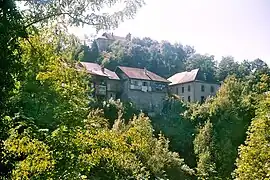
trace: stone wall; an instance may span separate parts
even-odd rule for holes
[[[163,107],[163,103],[167,95],[167,93],[161,92],[145,92],[137,90],[130,90],[127,95],[128,96],[128,100],[134,103],[137,108],[142,110],[149,111],[154,111],[159,112],[161,111]]]

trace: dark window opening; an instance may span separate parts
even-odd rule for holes
[[[176,93],[178,96],[179,91],[178,90],[178,86],[176,89]]]
[[[201,103],[205,102],[204,101],[204,96],[201,96]]]
[[[147,86],[147,82],[143,82],[143,86]]]
[[[191,88],[189,84],[188,87],[188,92],[190,92]]]
[[[204,92],[205,90],[205,86],[203,85],[201,85],[201,91]]]
[[[182,87],[182,93],[184,93],[184,87]]]
[[[191,100],[190,96],[188,96],[188,102],[192,101]]]
[[[214,88],[215,87],[211,86],[211,93],[214,93]]]

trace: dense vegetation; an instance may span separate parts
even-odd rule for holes
[[[148,38],[133,38],[131,42],[122,43],[116,42],[109,47],[108,52],[100,54],[95,43],[90,47],[81,44],[77,38],[67,33],[65,26],[86,24],[94,26],[97,30],[114,28],[124,19],[133,17],[139,7],[143,5],[142,1],[128,1],[124,9],[111,15],[98,13],[106,6],[112,6],[119,1],[111,0],[87,1],[29,1],[24,11],[18,9],[13,0],[0,1],[0,58],[1,62],[0,71],[0,149],[0,179],[235,179],[270,179],[270,155],[269,150],[270,136],[270,96],[268,92],[270,88],[270,70],[266,63],[260,60],[236,62],[232,57],[223,57],[218,64],[212,55],[196,54],[194,48],[164,41],[158,42]],[[209,81],[224,81],[217,95],[202,104],[187,104],[174,97],[167,97],[162,113],[150,118],[136,110],[132,105],[113,100],[101,103],[89,97],[90,89],[88,85],[90,78],[86,73],[76,70],[77,60],[83,60],[102,63],[112,70],[118,65],[126,65],[136,67],[144,67],[165,77],[184,70],[200,68],[202,78]]]

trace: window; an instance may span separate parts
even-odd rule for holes
[[[205,102],[204,101],[204,96],[201,96],[201,103]]]
[[[188,92],[190,92],[191,88],[189,84],[188,87]]]
[[[178,86],[176,89],[176,93],[178,96],[179,91],[178,90]]]
[[[190,96],[188,96],[188,102],[192,101],[191,100]]]
[[[182,101],[184,101],[184,96],[181,97]]]
[[[184,93],[184,87],[182,87],[182,93]]]
[[[214,86],[211,86],[211,93],[214,93]]]
[[[147,82],[143,82],[143,86],[147,86]]]
[[[204,92],[205,90],[205,86],[203,85],[201,85],[201,91]]]

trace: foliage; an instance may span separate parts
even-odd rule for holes
[[[15,80],[19,78],[20,74],[19,74],[23,68],[20,61],[21,51],[19,47],[18,39],[21,37],[25,37],[26,35],[22,25],[23,21],[21,15],[17,9],[13,1],[1,1],[0,6],[1,4],[0,13],[0,30],[1,34],[0,39],[0,58],[1,62],[0,71],[0,117],[5,112],[3,111],[8,111],[7,102],[9,97],[12,93],[12,91],[15,85]],[[2,127],[1,122],[0,127]]]
[[[225,57],[222,57],[221,61],[218,63],[218,67],[216,73],[217,78],[219,81],[223,81],[227,77],[230,75],[237,75],[238,73],[238,68],[239,64],[236,62],[235,61],[233,57],[229,56]]]
[[[89,46],[83,45],[81,47],[79,55],[78,60],[82,62],[98,62],[100,57],[100,55],[98,47],[96,41],[93,41],[94,42],[92,44],[90,49]]]
[[[195,139],[201,139],[194,141],[194,149],[197,155],[198,161],[198,172],[201,173],[204,179],[207,174],[211,177],[211,173],[216,173],[215,177],[223,179],[231,177],[231,173],[234,168],[234,163],[237,156],[237,152],[238,146],[244,142],[245,137],[245,133],[254,115],[255,106],[257,102],[254,99],[254,95],[251,96],[246,84],[232,77],[227,79],[219,91],[216,98],[210,100],[196,110],[196,107],[191,117],[195,120],[199,119],[198,123],[207,122],[199,131]],[[202,133],[207,133],[207,135],[203,135]]]
[[[42,133],[37,134],[35,129],[27,128],[23,132],[19,133],[14,129],[10,136],[4,143],[4,154],[6,162],[12,162],[12,170],[9,177],[16,179],[20,177],[40,179],[40,178],[53,179],[76,179],[80,178],[95,179],[135,179],[164,178],[166,177],[170,179],[187,178],[193,173],[184,163],[179,157],[177,153],[170,152],[168,149],[168,141],[162,135],[158,138],[153,138],[153,131],[149,119],[141,115],[132,119],[127,125],[123,124],[121,119],[118,119],[112,129],[108,128],[106,121],[97,111],[89,114],[88,118],[84,121],[84,125],[71,127],[62,126],[51,132],[43,133],[43,137],[46,133],[46,138],[42,140]],[[34,138],[39,137],[39,139]]]
[[[84,25],[91,25],[98,31],[102,29],[108,30],[114,28],[118,27],[119,23],[127,19],[133,18],[136,13],[141,6],[145,4],[143,0],[117,1],[119,0],[99,0],[93,1],[89,0],[69,1],[45,0],[35,1],[26,1],[25,4],[24,16],[28,25],[25,26],[29,26],[39,22],[43,23],[43,24],[48,22],[51,23],[56,21],[65,25],[73,25],[77,26]],[[110,13],[104,11],[104,9],[113,8],[111,7],[119,9]]]
[[[102,62],[107,68],[111,69],[115,69],[115,67],[119,65],[135,67],[143,68],[145,67],[151,71],[155,72],[161,76],[168,77],[173,74],[180,71],[184,70],[184,63],[186,59],[188,54],[185,52],[185,48],[181,44],[177,43],[176,44],[172,44],[166,41],[158,42],[149,38],[145,38],[141,39],[137,38],[133,38],[132,41],[122,42],[117,41],[112,44],[109,48],[109,52],[104,52]],[[191,50],[188,47],[187,50]]]
[[[195,130],[195,125],[189,118],[185,117],[185,113],[189,110],[189,106],[178,100],[173,98],[170,98],[165,102],[163,112],[151,118],[153,126],[157,133],[162,132],[166,137],[170,139],[170,149],[179,153],[184,158],[186,163],[191,167],[196,167],[196,161],[194,152],[193,147],[193,143]]]
[[[266,95],[265,99],[261,102],[257,111],[256,116],[252,122],[249,128],[248,132],[248,136],[245,142],[245,145],[241,145],[239,149],[239,157],[236,162],[237,167],[235,171],[236,179],[270,179],[270,153],[269,149],[270,139],[269,137],[270,133],[270,122],[269,115],[270,103],[270,99],[269,95]]]
[[[197,156],[198,156],[197,167],[197,173],[199,178],[206,179],[210,177],[215,177],[216,175],[216,169],[213,154],[214,145],[213,142],[213,125],[209,122],[211,121],[207,121],[199,130],[198,134],[194,140],[194,150]]]
[[[45,32],[38,36],[30,36],[29,40],[31,44],[26,40],[22,40],[20,46],[23,53],[22,58],[22,62],[25,69],[23,73],[23,80],[17,82],[18,86],[16,96],[13,97],[13,103],[17,110],[26,116],[26,117],[34,119],[38,126],[42,128],[53,128],[62,123],[66,124],[73,123],[80,123],[81,119],[87,115],[87,108],[89,100],[87,96],[88,89],[87,84],[88,79],[83,72],[80,72],[75,69],[75,62],[69,59],[69,45],[72,46],[71,40],[67,38],[66,39],[60,36],[52,36],[53,32]],[[65,48],[59,48],[59,43]],[[73,122],[68,122],[70,120]]]
[[[211,82],[215,82],[217,80],[214,78],[216,67],[216,63],[213,55],[207,55],[195,54],[189,58],[186,62],[186,69],[189,70],[195,69],[198,68],[200,69],[200,73],[198,79]]]
[[[109,51],[100,54],[95,40],[90,47],[81,44],[77,38],[65,33],[65,26],[70,25],[79,26],[85,24],[92,25],[96,30],[116,28],[120,22],[133,17],[139,8],[144,4],[143,0],[118,1],[114,0],[46,1],[25,1],[25,10],[18,10],[13,0],[0,1],[0,53],[1,64],[0,71],[0,156],[0,176],[4,179],[194,179],[231,179],[231,172],[238,179],[269,179],[269,111],[269,96],[261,95],[270,90],[270,69],[264,61],[257,59],[250,61],[236,62],[233,57],[223,57],[218,64],[213,56],[197,54],[193,47],[166,41],[159,42],[149,38],[134,38],[130,41],[122,42],[116,41],[109,47]],[[119,65],[146,68],[164,77],[168,77],[179,72],[196,68],[200,69],[199,79],[209,81],[225,81],[216,97],[210,98],[203,104],[186,104],[174,98],[169,98],[165,103],[162,113],[152,118],[152,123],[147,117],[135,110],[133,105],[111,100],[103,103],[95,102],[89,98],[89,77],[82,71],[76,69],[77,60],[100,63],[113,70]],[[119,3],[124,6],[122,10],[110,14],[105,12],[107,7],[115,7]],[[194,167],[196,173],[188,167]],[[50,26],[57,23],[56,27]]]
[[[84,73],[77,70],[74,61],[70,58],[74,56],[70,52],[74,44],[73,39],[63,35],[53,36],[54,31],[44,31],[39,35],[29,36],[29,41],[21,40],[20,46],[22,50],[22,62],[25,69],[22,80],[17,81],[16,95],[11,98],[14,111],[18,110],[19,114],[13,118],[8,117],[4,119],[8,131],[3,144],[3,149],[1,153],[1,160],[7,170],[3,176],[8,179],[90,179],[147,179],[162,178],[177,179],[182,177],[187,179],[192,176],[193,172],[176,153],[169,151],[169,141],[162,136],[155,138],[153,134],[153,129],[147,117],[140,115],[124,123],[123,117],[128,118],[133,116],[132,106],[125,107],[119,102],[108,102],[116,108],[111,112],[119,115],[123,111],[124,116],[117,117],[115,123],[113,123],[103,117],[110,115],[110,108],[103,107],[106,115],[100,114],[98,110],[92,110],[89,115],[87,88],[88,80]]]
[[[116,100],[111,99],[108,101],[103,101],[102,103],[98,101],[91,105],[92,108],[98,109],[102,109],[104,113],[104,117],[109,120],[110,128],[114,123],[115,119],[117,119],[120,115],[125,121],[126,124],[134,115],[139,115],[140,112],[137,110],[131,102],[121,102],[120,99]]]

